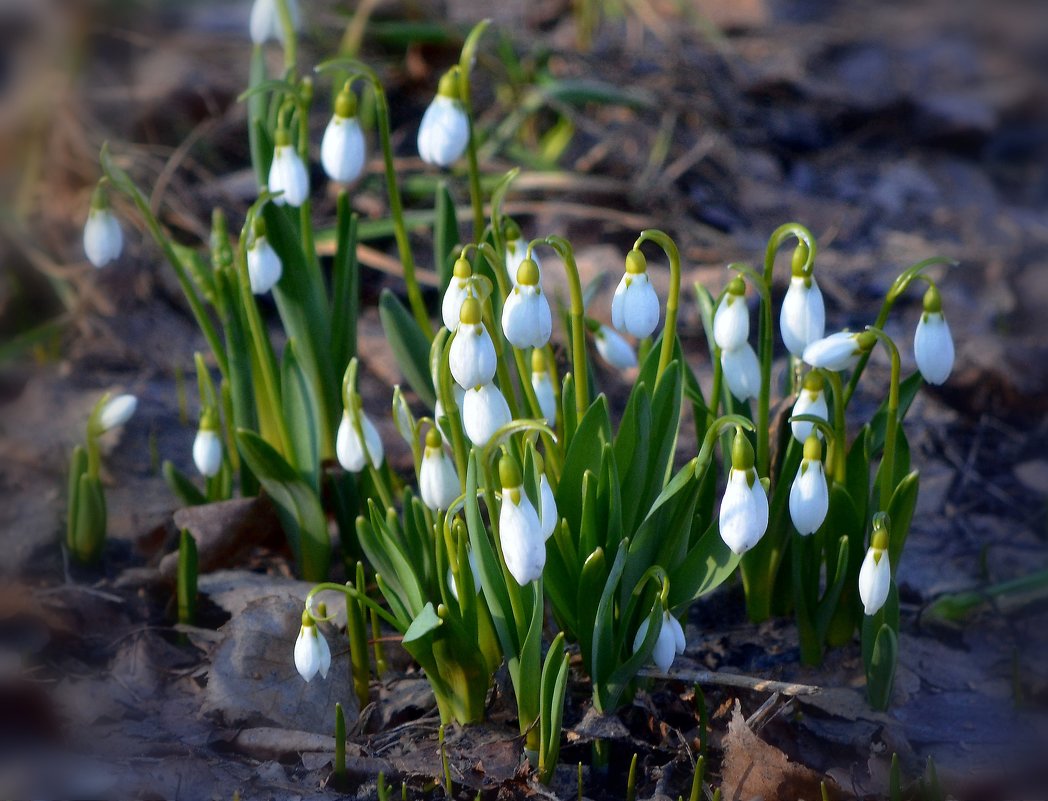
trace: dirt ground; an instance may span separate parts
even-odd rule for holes
[[[730,798],[816,798],[820,779],[840,798],[883,797],[893,751],[912,781],[932,756],[942,783],[960,798],[1044,797],[1048,653],[1046,596],[1000,597],[953,625],[927,614],[931,602],[945,594],[981,588],[1048,568],[1048,120],[1048,10],[1043,4],[940,1],[836,4],[805,0],[694,1],[610,3],[587,51],[565,2],[376,3],[361,54],[382,73],[390,95],[399,170],[403,179],[426,172],[413,151],[416,125],[442,70],[457,57],[459,27],[489,13],[526,74],[540,81],[586,80],[629,95],[610,105],[556,99],[481,165],[495,175],[513,166],[515,144],[533,142],[559,117],[575,131],[557,164],[527,168],[507,207],[530,235],[560,233],[575,242],[585,279],[621,271],[622,254],[642,227],[662,227],[682,245],[687,279],[720,288],[730,260],[759,261],[769,232],[790,219],[808,225],[819,241],[818,277],[828,301],[828,329],[866,324],[897,271],[930,255],[951,255],[960,265],[938,276],[958,352],[950,383],[921,394],[906,424],[922,491],[899,582],[904,618],[895,698],[888,713],[872,713],[863,700],[859,644],[833,651],[820,669],[802,667],[793,622],[748,623],[737,583],[694,605],[676,681],[656,682],[610,721],[588,716],[588,688],[573,681],[560,771],[550,789],[526,781],[506,677],[500,676],[488,724],[447,734],[452,772],[460,798],[575,797],[577,768],[597,735],[613,742],[609,775],[584,774],[587,797],[623,799],[629,758],[639,754],[638,798],[686,797],[696,748],[708,749],[711,779]],[[192,353],[205,348],[172,275],[130,208],[117,203],[128,244],[119,264],[97,272],[83,259],[80,236],[103,140],[150,192],[165,224],[187,243],[205,243],[213,204],[237,218],[255,197],[238,94],[248,81],[247,3],[66,3],[20,0],[0,7],[0,264],[0,647],[0,794],[14,796],[154,798],[332,798],[333,701],[352,699],[345,648],[335,650],[331,681],[304,685],[290,662],[299,604],[309,586],[295,580],[267,503],[237,500],[219,512],[179,511],[158,470],[163,458],[189,470],[196,411],[179,409],[180,386],[193,393]],[[394,644],[389,673],[373,686],[374,706],[350,710],[352,795],[373,798],[378,771],[408,784],[413,797],[440,797],[436,709],[426,684]],[[61,549],[67,459],[95,399],[109,389],[136,393],[139,413],[104,444],[110,533],[102,569],[67,565]],[[174,632],[170,555],[182,526],[252,532],[244,548],[201,578],[202,620],[191,633]],[[363,393],[373,418],[386,417],[395,371],[373,304],[381,288],[402,286],[390,264],[391,242],[378,239],[364,258]],[[494,56],[493,35],[475,71],[479,126],[493,132],[524,91]],[[346,23],[345,3],[303,1],[307,64],[332,52]],[[793,696],[692,682],[696,671],[720,671],[817,686],[819,694]],[[385,214],[380,161],[373,159],[352,203],[365,219]],[[700,374],[709,375],[697,309],[689,296],[680,316],[681,340]],[[907,347],[921,308],[919,291],[899,303],[887,330]],[[392,21],[445,24],[444,33],[404,46]],[[860,401],[876,404],[888,364],[874,359]],[[382,432],[394,465],[405,468],[411,457],[388,423]],[[320,195],[317,217],[332,219],[333,197]],[[611,286],[592,306],[606,319]],[[664,296],[667,276],[658,264],[653,278]],[[606,376],[613,401],[626,390]]]

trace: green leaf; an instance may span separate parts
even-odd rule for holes
[[[351,211],[348,194],[344,190],[339,192],[337,203],[337,245],[332,269],[333,281],[331,304],[332,335],[331,350],[336,375],[342,375],[351,358],[357,355],[357,326],[360,298],[360,269],[357,259],[357,245],[358,215]]]
[[[442,180],[437,185],[436,194],[434,230],[433,234],[434,260],[439,276],[441,297],[451,280],[454,261],[453,254],[460,241],[456,208],[448,188],[447,180]]]
[[[872,653],[872,658],[867,671],[867,695],[872,708],[884,711],[889,706],[898,656],[898,637],[888,624],[882,624],[877,633]]]
[[[381,294],[379,304],[380,317],[382,325],[399,367],[405,378],[425,405],[432,409],[435,404],[435,395],[429,370],[430,343],[410,313],[393,293],[386,289]]]
[[[901,423],[905,418],[922,384],[920,373],[915,373],[901,382],[899,388],[899,432],[902,428]],[[872,417],[869,424],[873,435],[870,445],[870,453],[875,456],[879,454],[884,444],[886,429],[888,399],[886,398]]]
[[[592,675],[593,642],[597,621],[596,617],[602,592],[608,578],[608,568],[603,547],[598,549],[589,554],[584,562],[578,582],[575,607],[577,623],[573,630],[577,637],[586,672]]]
[[[327,520],[316,492],[279,453],[254,432],[239,429],[236,433],[238,449],[251,468],[274,503],[303,578],[308,581],[320,582],[326,579],[330,560],[330,540],[327,528]]]
[[[79,492],[81,477],[86,473],[88,466],[88,458],[85,448],[78,444],[74,449],[70,459],[67,487],[67,523],[66,546],[70,551],[75,548],[77,526],[79,511]]]
[[[181,471],[169,460],[164,460],[162,467],[162,474],[168,486],[181,503],[187,506],[201,505],[207,502],[207,498],[185,473]]]
[[[591,103],[603,105],[618,105],[636,109],[655,109],[655,104],[652,98],[644,92],[593,79],[558,79],[540,83],[537,89],[549,100],[580,106]]]
[[[887,509],[890,519],[889,555],[892,572],[897,571],[903,549],[909,533],[919,494],[919,471],[912,471],[903,478],[896,487]]]
[[[178,610],[178,622],[182,624],[194,624],[195,620],[197,601],[198,557],[196,543],[194,538],[187,528],[181,530],[177,572],[177,586],[176,590]]]
[[[717,524],[713,521],[682,561],[670,567],[668,571],[670,579],[669,605],[671,609],[677,609],[710,592],[721,584],[733,574],[741,559],[724,542],[720,536]]]
[[[101,556],[107,532],[107,516],[104,492],[100,481],[87,473],[82,473],[79,478],[77,494],[77,511],[72,550],[74,555],[80,562],[88,564],[97,562]]]
[[[283,416],[287,424],[292,449],[293,465],[297,467],[300,475],[313,487],[314,491],[319,492],[319,463],[320,451],[317,402],[313,386],[308,380],[296,355],[297,341],[292,339],[287,342],[281,365],[281,376]]]
[[[581,524],[583,481],[586,472],[599,473],[601,466],[602,444],[610,441],[610,422],[606,397],[600,395],[590,406],[578,427],[567,449],[556,495],[558,512],[562,518],[566,519],[572,532],[579,532]],[[573,399],[570,412],[574,414]],[[568,407],[565,402],[565,414]]]
[[[847,457],[846,472],[846,484],[850,497],[855,504],[858,516],[865,520],[868,516],[870,497],[870,451],[872,440],[872,431],[868,423],[859,432],[853,442]]]

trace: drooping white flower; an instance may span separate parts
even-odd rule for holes
[[[532,351],[531,362],[531,382],[542,415],[551,425],[555,425],[557,414],[557,404],[553,382],[547,367],[545,354],[542,349],[537,348]]]
[[[554,494],[545,473],[541,473],[539,487],[540,506],[539,514],[543,539],[547,540],[555,531],[559,522],[559,516]]]
[[[734,350],[721,350],[721,362],[724,378],[731,393],[740,400],[759,397],[761,385],[760,365],[756,354],[747,341],[740,346]]]
[[[248,247],[246,256],[249,280],[252,293],[257,295],[266,293],[274,287],[282,276],[282,263],[278,255],[269,242],[265,234],[264,224],[258,217],[254,239]]]
[[[824,390],[824,380],[818,372],[813,370],[808,372],[804,379],[802,386],[792,411],[792,416],[809,415],[828,420],[828,406]],[[822,439],[822,434],[812,423],[803,421],[796,421],[791,423],[792,436],[799,442],[803,444],[813,432],[818,438]]]
[[[815,533],[823,523],[827,515],[829,503],[828,487],[821,455],[822,446],[819,439],[813,434],[805,441],[803,458],[791,488],[789,499],[789,510],[794,525],[800,535],[809,535]]]
[[[442,439],[436,428],[430,428],[426,435],[426,443],[419,473],[419,490],[422,501],[430,510],[448,509],[460,494],[460,482],[453,462],[444,449]]]
[[[539,271],[536,263],[530,259],[524,259],[516,272],[516,281],[503,306],[502,317],[502,327],[508,341],[518,349],[543,347],[549,340],[552,330],[552,318],[550,306],[539,284]]]
[[[676,655],[683,654],[686,646],[683,630],[678,620],[666,610],[663,614],[660,628],[652,654],[652,661],[663,673],[667,673],[671,667]],[[646,616],[636,632],[633,644],[634,654],[640,649],[649,630],[649,620]]]
[[[764,535],[768,526],[769,510],[767,495],[753,466],[754,460],[752,447],[742,432],[737,430],[732,449],[732,465],[721,504],[719,515],[720,536],[733,552],[740,555],[754,547]]]
[[[336,443],[336,455],[341,466],[347,471],[356,473],[363,470],[369,459],[373,467],[377,468],[381,466],[384,456],[384,448],[378,431],[359,405],[356,411],[363,436],[363,442],[354,424],[348,410],[345,410],[337,432]],[[354,402],[359,404],[359,398],[354,397]]]
[[[88,259],[94,267],[101,268],[120,257],[123,245],[123,235],[118,221],[110,209],[103,189],[99,187],[95,191],[83,233],[83,247]]]
[[[481,320],[480,302],[471,297],[463,302],[460,314],[460,324],[449,349],[449,366],[453,377],[460,387],[466,389],[490,383],[495,375],[497,364],[497,357],[491,337]]]
[[[724,351],[739,349],[747,341],[749,332],[749,313],[745,298],[745,281],[740,277],[736,277],[729,283],[725,294],[714,315],[713,332],[716,345]]]
[[[478,596],[482,591],[482,587],[475,557],[472,551],[467,551],[467,557],[469,566],[475,591]],[[459,599],[457,587],[453,572],[449,566],[447,573],[447,578],[448,588],[452,596],[456,601]]]
[[[463,429],[473,445],[481,447],[489,441],[496,431],[512,421],[511,413],[507,403],[500,390],[493,383],[489,383],[466,390],[463,402],[462,413]]]
[[[272,201],[278,205],[288,204],[293,207],[300,207],[308,198],[310,189],[308,172],[302,160],[291,143],[290,136],[286,130],[278,129],[276,135],[276,144],[268,178],[268,190],[276,195]]]
[[[502,457],[499,468],[502,487],[502,501],[499,518],[499,535],[506,566],[512,576],[522,586],[541,577],[546,558],[545,541],[538,513],[524,491],[518,469],[509,457]]]
[[[814,276],[793,275],[783,300],[780,312],[780,330],[783,341],[788,351],[798,358],[802,357],[805,349],[808,345],[824,336],[825,328],[825,309],[823,297]]]
[[[890,562],[888,552],[888,535],[883,518],[875,518],[872,540],[861,567],[858,580],[859,594],[864,606],[865,615],[875,615],[881,608],[887,599],[890,590],[891,580]]]
[[[930,285],[923,299],[923,312],[916,328],[914,339],[914,355],[919,370],[924,380],[933,385],[941,385],[947,380],[952,370],[955,356],[955,349],[950,329],[942,311],[941,297],[935,285]]]
[[[834,371],[841,371],[853,368],[863,353],[872,349],[877,337],[869,332],[860,333],[841,331],[810,343],[804,350],[803,361],[812,366],[824,368]]]
[[[637,366],[637,355],[626,340],[612,329],[602,324],[594,334],[596,348],[602,359],[612,367],[621,370],[629,369]]]
[[[279,12],[278,0],[255,0],[251,10],[249,25],[250,35],[253,43],[260,45],[271,39],[284,43],[284,31]],[[286,0],[292,23],[292,27],[297,31],[300,26],[300,18],[298,6],[298,0]]]
[[[217,423],[214,413],[206,410],[201,419],[201,423],[195,438],[193,448],[193,459],[198,472],[203,476],[209,478],[217,475],[221,467],[223,452],[221,439],[217,430]]]
[[[521,264],[527,256],[527,242],[521,237],[519,229],[513,224],[512,238],[507,234],[505,258],[507,275],[515,275]],[[542,264],[538,254],[533,252],[531,258],[538,268],[541,280]]]
[[[613,326],[619,331],[628,333],[637,338],[643,338],[651,335],[658,323],[660,315],[660,304],[657,294],[651,284],[646,269],[646,259],[639,250],[633,249],[627,254],[625,272],[614,293],[611,310]]]
[[[449,431],[445,431],[444,422],[446,414],[442,401],[438,398],[435,403],[434,410],[434,417],[445,443],[450,443],[450,438]],[[456,382],[451,387],[457,411],[461,414],[464,400],[465,392]]]
[[[330,668],[331,658],[330,650],[325,638],[319,631],[315,622],[308,612],[303,612],[301,628],[294,649],[294,657],[296,668],[304,680],[309,683],[319,672],[322,678],[326,678]]]
[[[450,166],[465,152],[469,139],[469,121],[459,95],[458,67],[446,73],[441,79],[437,94],[425,112],[421,121],[418,136],[418,148],[420,157],[427,163],[442,167]]]
[[[461,257],[456,260],[453,270],[453,274],[443,297],[441,306],[442,320],[446,328],[453,332],[457,330],[460,322],[461,307],[466,298],[472,296],[471,286],[472,268],[466,259]]]
[[[125,394],[109,399],[100,412],[98,420],[101,432],[108,431],[123,425],[133,416],[137,408],[137,399],[135,395]]]
[[[356,97],[347,86],[339,94],[336,100],[335,111],[326,128],[321,142],[321,162],[326,174],[334,181],[341,183],[348,183],[357,179],[363,170],[365,162],[365,140],[356,112]]]

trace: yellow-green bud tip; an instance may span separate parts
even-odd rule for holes
[[[259,216],[256,216],[253,223],[253,234],[256,239],[266,236],[266,224],[263,217]]]
[[[646,258],[640,250],[632,249],[627,254],[625,260],[625,269],[628,274],[637,275],[645,273],[647,265]]]
[[[472,276],[472,269],[468,260],[463,257],[459,257],[456,261],[453,268],[453,273],[456,278],[465,279]]]
[[[437,449],[441,447],[442,438],[436,427],[432,427],[427,431],[425,439],[425,444],[427,448]]]
[[[855,340],[858,348],[863,352],[868,352],[873,348],[877,340],[877,335],[870,331],[864,331],[856,336]]]
[[[542,456],[536,451],[534,454],[534,460],[537,472],[541,474],[544,472],[544,462]]]
[[[101,211],[109,207],[108,196],[101,180],[93,192],[90,207],[92,211]]]
[[[546,359],[544,351],[542,348],[536,348],[532,351],[531,358],[532,373],[540,373],[546,371]]]
[[[507,455],[501,457],[499,464],[499,473],[501,484],[504,490],[512,489],[521,486],[522,482],[521,475],[514,459]]]
[[[745,294],[746,288],[744,279],[740,276],[737,276],[728,283],[727,290],[729,294],[741,296]]]
[[[927,313],[941,313],[942,309],[942,300],[938,289],[934,284],[930,284],[923,298],[923,310]]]
[[[457,66],[448,70],[441,78],[438,87],[438,95],[458,100],[460,99],[460,94],[459,69]]]
[[[538,284],[540,277],[539,268],[536,262],[530,258],[525,258],[518,268],[516,276],[517,283],[521,285],[534,286]]]
[[[806,374],[802,385],[804,390],[812,392],[818,392],[823,390],[825,385],[825,380],[820,372],[812,370]]]
[[[809,258],[809,249],[807,244],[802,240],[800,240],[794,250],[791,262],[791,275],[795,277],[805,276],[804,268]]]
[[[513,242],[520,239],[522,235],[521,230],[515,221],[507,219],[503,226],[504,239],[508,242]]]
[[[281,127],[276,130],[275,137],[275,147],[281,147],[290,146],[291,140],[290,132],[285,127]]]
[[[315,621],[309,611],[304,609],[302,613],[301,620],[303,627],[311,627],[315,625]]]
[[[347,85],[337,96],[335,104],[335,115],[344,119],[348,119],[356,116],[357,110],[357,100],[355,95]]]
[[[468,297],[463,302],[460,311],[460,323],[467,325],[476,325],[480,323],[481,319],[481,308],[480,303],[475,297]]]
[[[737,428],[732,446],[732,468],[738,470],[748,470],[754,467],[754,452],[751,444],[741,428]]]
[[[803,450],[803,459],[817,461],[821,461],[822,453],[822,446],[821,442],[814,432],[813,428],[813,433],[808,436],[804,443]]]
[[[213,407],[208,407],[203,410],[200,419],[199,429],[203,431],[209,431],[214,432],[218,430],[218,415],[216,411]]]

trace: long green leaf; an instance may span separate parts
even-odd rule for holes
[[[333,285],[331,303],[332,337],[331,351],[336,375],[342,375],[351,358],[357,355],[357,324],[360,300],[360,270],[356,255],[357,245],[358,215],[350,211],[348,195],[345,191],[340,191],[337,203],[337,245],[333,266]]]
[[[318,404],[313,387],[306,376],[296,355],[296,340],[289,340],[285,348],[281,366],[281,375],[283,415],[288,427],[295,464],[301,476],[319,493],[319,463],[320,449],[318,421],[316,417]]]
[[[379,308],[381,323],[398,365],[405,378],[419,397],[430,409],[435,406],[435,395],[429,368],[430,343],[410,313],[393,293],[386,289],[380,295]]]

